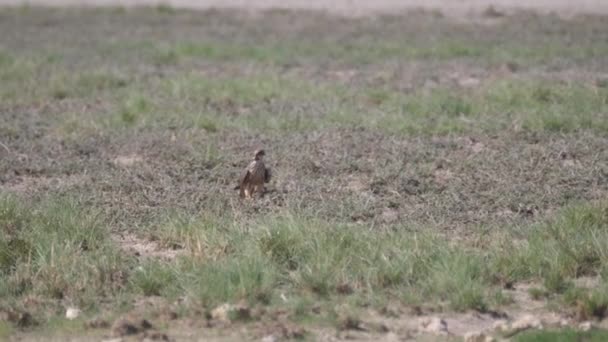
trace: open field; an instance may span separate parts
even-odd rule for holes
[[[488,10],[466,20],[422,10],[391,15],[351,17],[304,10],[251,12],[215,9],[195,11],[161,5],[143,8],[46,8],[26,6],[0,9],[0,337],[30,340],[99,339],[118,337],[182,340],[295,339],[322,340],[456,340],[473,331],[527,341],[554,338],[551,332],[518,333],[510,324],[532,315],[551,331],[568,327],[563,337],[603,340],[604,330],[577,333],[581,321],[601,328],[608,325],[608,98],[608,16],[595,15],[560,16],[528,12]],[[274,175],[265,198],[242,202],[233,187],[255,148],[264,146]],[[425,323],[439,318],[446,322],[448,334]],[[82,310],[75,320],[64,319],[68,307]],[[225,304],[236,306],[233,310],[217,310]]]

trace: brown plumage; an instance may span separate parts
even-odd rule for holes
[[[255,193],[258,193],[261,197],[264,193],[264,183],[268,183],[271,177],[271,173],[270,169],[266,167],[263,161],[265,154],[265,150],[256,150],[254,153],[254,157],[248,166],[241,174],[239,184],[235,189],[239,189],[240,198],[252,198]]]

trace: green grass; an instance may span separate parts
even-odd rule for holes
[[[504,238],[508,241],[499,238],[494,240],[493,244],[496,254],[491,260],[495,274],[500,278],[515,282],[527,279],[537,279],[542,280],[546,291],[559,294],[568,291],[572,286],[569,280],[581,276],[598,276],[606,263],[606,253],[608,246],[603,242],[608,217],[605,207],[583,206],[566,209],[563,214],[548,222],[532,228],[521,236],[507,234]],[[508,254],[500,255],[508,250],[512,250]]]
[[[558,84],[548,82],[525,80],[506,79],[487,84],[480,89],[472,90],[438,89],[409,96],[392,93],[385,94],[386,100],[381,105],[375,120],[376,126],[389,130],[416,134],[465,133],[478,131],[493,132],[504,130],[517,130],[569,132],[583,130],[596,130],[604,133],[608,128],[605,124],[608,113],[608,93],[597,88],[579,84]]]
[[[1,322],[0,323],[0,338],[7,339],[10,337],[13,331],[13,328],[9,322],[5,322],[3,321]]]
[[[194,128],[209,133],[236,129],[251,132],[297,132],[339,127],[362,127],[392,133],[422,135],[492,133],[508,130],[551,132],[569,132],[588,130],[604,133],[608,130],[608,90],[585,81],[564,82],[536,77],[508,76],[481,83],[472,89],[463,89],[443,82],[435,88],[423,89],[423,83],[412,84],[411,90],[404,92],[392,80],[401,70],[390,65],[396,61],[423,61],[441,68],[447,63],[482,65],[490,71],[507,62],[531,69],[567,61],[575,67],[597,64],[596,59],[607,51],[600,18],[562,20],[555,17],[513,16],[496,26],[484,27],[484,36],[475,35],[477,27],[428,15],[420,15],[412,22],[387,15],[381,25],[366,19],[333,21],[323,16],[295,20],[299,27],[279,35],[276,29],[291,22],[280,15],[270,13],[266,22],[250,19],[237,21],[226,13],[202,13],[203,21],[189,11],[178,11],[162,5],[139,11],[82,11],[88,25],[74,19],[57,37],[30,37],[35,43],[13,49],[0,49],[0,99],[6,108],[50,104],[46,109],[59,117],[51,123],[60,135],[104,133],[118,129],[145,130],[164,128]],[[332,71],[353,71],[366,82],[351,84],[315,75],[315,70]],[[73,32],[95,29],[87,43],[88,49],[73,49],[64,42],[78,39]],[[33,8],[24,13],[9,9],[3,10],[35,25],[46,17]],[[49,10],[43,14],[58,21],[70,17],[71,11]],[[224,39],[221,31],[232,32],[240,27],[253,28],[232,39]],[[330,24],[336,33],[312,40],[318,30]],[[175,24],[169,31],[159,31],[154,20],[166,20]],[[555,32],[567,32],[578,38],[565,45]],[[445,76],[427,71],[414,71],[415,79]],[[130,21],[140,22],[147,35],[131,30]],[[93,33],[105,30],[115,33],[111,41]],[[283,72],[301,66],[305,74]],[[7,37],[4,45],[11,46],[17,43]],[[122,25],[126,29],[115,32]]]
[[[135,267],[117,250],[100,224],[99,218],[63,200],[51,200],[29,205],[5,196],[0,203],[0,221],[4,230],[1,242],[4,246],[0,256],[2,305],[19,308],[19,298],[35,296],[49,303],[72,302],[87,310],[97,311],[99,300],[117,301],[125,296],[161,296],[174,300],[184,295],[205,307],[244,300],[263,305],[283,305],[279,295],[285,294],[301,305],[289,304],[295,314],[305,317],[302,312],[309,301],[335,301],[345,295],[353,307],[384,302],[378,298],[393,298],[406,304],[431,303],[458,311],[473,309],[483,311],[509,301],[501,292],[501,283],[496,280],[533,281],[544,279],[545,291],[570,306],[581,308],[588,317],[603,317],[608,307],[606,297],[600,289],[575,292],[569,283],[578,276],[599,274],[606,268],[608,211],[604,204],[576,206],[565,210],[555,218],[541,224],[493,233],[489,245],[480,247],[454,245],[436,233],[399,227],[389,230],[374,231],[368,228],[320,221],[310,217],[294,215],[272,216],[244,224],[226,217],[206,216],[194,219],[176,216],[150,228],[148,233],[156,236],[161,244],[176,244],[184,247],[184,254],[173,261],[148,260]]]
[[[98,222],[94,213],[85,213],[69,201],[50,199],[41,203],[29,205],[9,196],[1,196],[0,201],[0,226],[3,232],[0,241],[0,295],[3,299],[2,304],[18,303],[20,299],[28,297],[41,298],[43,303],[49,300],[56,303],[67,302],[87,309],[96,307],[101,299],[114,297],[123,285],[120,278],[128,264],[126,258],[120,254],[110,241],[107,230]]]
[[[146,294],[152,285],[153,294],[187,292],[208,304],[243,299],[267,301],[277,296],[272,288],[279,288],[286,292],[323,298],[333,297],[339,293],[339,287],[347,284],[357,295],[368,296],[379,293],[398,296],[407,301],[433,300],[437,303],[445,301],[455,310],[477,309],[484,312],[491,304],[508,300],[499,293],[497,279],[509,279],[513,281],[532,281],[544,279],[546,291],[556,295],[564,294],[570,287],[569,282],[581,275],[598,275],[606,263],[605,256],[608,249],[604,235],[607,223],[605,206],[581,206],[568,209],[554,221],[528,227],[523,234],[498,232],[492,235],[495,242],[484,248],[464,248],[450,245],[443,239],[430,233],[415,232],[403,227],[390,231],[371,231],[366,228],[351,227],[337,223],[333,224],[296,216],[270,218],[245,226],[222,219],[173,219],[149,232],[166,244],[177,244],[184,247],[189,255],[172,265],[151,264],[149,269],[164,281],[152,282],[145,278],[137,286]],[[522,239],[522,245],[518,247],[515,237]],[[202,279],[215,279],[208,283]]]
[[[557,342],[568,342],[572,341],[581,342],[605,341],[608,337],[608,331],[602,330],[593,330],[586,332],[582,332],[569,329],[568,330],[556,331],[539,331],[525,332],[515,337],[515,341],[520,342],[542,342],[546,341]]]
[[[600,57],[608,50],[608,45],[602,42],[591,44],[585,39],[573,44],[564,45],[560,36],[542,40],[535,40],[539,35],[531,36],[533,40],[505,38],[518,34],[512,29],[503,29],[509,25],[521,25],[521,23],[505,23],[497,27],[487,28],[489,38],[475,39],[470,36],[470,29],[464,25],[455,25],[449,28],[454,30],[452,35],[438,33],[433,25],[433,20],[418,24],[421,31],[426,30],[426,40],[416,33],[408,32],[399,36],[398,30],[414,29],[395,22],[396,18],[386,17],[386,26],[382,28],[383,39],[378,39],[379,29],[362,20],[363,25],[368,30],[354,33],[347,43],[330,36],[321,39],[311,40],[310,36],[315,29],[311,27],[303,32],[291,33],[293,40],[275,36],[273,40],[258,38],[229,41],[212,38],[205,41],[197,40],[181,40],[174,42],[155,43],[149,41],[145,43],[152,60],[160,63],[177,64],[197,59],[202,59],[215,62],[236,62],[251,61],[270,64],[284,64],[293,63],[312,64],[330,60],[334,63],[361,66],[388,61],[405,60],[419,60],[439,62],[449,60],[475,60],[481,63],[498,64],[511,62],[527,65],[535,65],[554,62],[562,59],[579,60]],[[544,35],[543,28],[535,27],[534,30]],[[567,27],[568,23],[556,21],[557,25],[563,25]]]
[[[195,75],[182,75],[168,80],[148,82],[145,86],[136,82],[127,87],[122,78],[96,76],[86,77],[88,88],[98,88],[95,94],[106,98],[115,105],[101,107],[96,111],[80,114],[76,119],[71,112],[63,113],[64,120],[58,121],[60,132],[84,132],[123,129],[148,130],[162,128],[193,128],[212,133],[223,130],[234,129],[246,131],[281,132],[298,132],[340,127],[363,127],[397,134],[418,135],[494,133],[506,130],[540,132],[576,132],[588,130],[600,133],[608,131],[608,89],[579,84],[560,84],[542,81],[507,79],[486,84],[480,89],[471,90],[448,88],[441,88],[409,94],[398,93],[389,89],[352,89],[334,84],[317,84],[296,78],[273,75],[256,75],[243,78],[226,78],[212,79]],[[60,89],[51,91],[51,98],[86,92],[79,80],[71,88],[67,83]]]

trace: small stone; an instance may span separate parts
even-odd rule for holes
[[[505,324],[496,329],[498,331],[505,337],[511,337],[523,331],[530,329],[544,329],[541,321],[533,315],[528,314],[521,317],[515,321],[511,324]]]
[[[430,317],[423,319],[420,325],[422,331],[429,333],[437,334],[442,335],[448,335],[448,328],[447,323],[442,319],[438,317]]]
[[[495,322],[494,323],[492,327],[492,328],[494,331],[502,333],[503,332],[508,331],[510,327],[507,321],[505,320],[499,320]]]
[[[231,322],[232,319],[239,320],[245,320],[251,318],[251,311],[248,306],[242,304],[236,305],[226,303],[217,307],[211,311],[211,317],[212,319],[224,322]]]
[[[393,332],[388,332],[384,337],[382,340],[386,342],[396,342],[401,341],[400,336]]]
[[[146,333],[145,337],[143,341],[169,341],[169,337],[165,334],[161,332],[155,331],[154,331],[150,333]]]
[[[393,209],[384,209],[381,215],[383,222],[388,224],[397,222],[399,219],[399,215],[397,211]]]
[[[135,155],[128,155],[124,156],[118,156],[112,160],[113,163],[118,166],[125,167],[129,167],[134,165],[143,161],[143,158],[139,156]]]
[[[277,337],[274,335],[270,335],[263,337],[261,340],[261,342],[274,342],[278,341]]]
[[[487,337],[484,333],[480,332],[469,332],[464,335],[464,342],[485,342]]]
[[[527,314],[523,316],[514,322],[513,323],[511,327],[515,329],[523,330],[532,328],[533,329],[542,329],[542,322],[537,318],[532,315]]]
[[[77,308],[73,307],[71,307],[66,310],[66,312],[65,317],[69,320],[73,320],[79,317],[81,313],[81,310]]]
[[[593,327],[593,326],[592,322],[588,321],[584,321],[586,322],[582,322],[578,325],[578,329],[585,332],[590,331]]]
[[[215,320],[224,321],[230,321],[229,316],[229,312],[231,309],[231,305],[227,303],[226,303],[217,307],[211,311],[211,318]]]
[[[477,86],[480,84],[480,80],[477,78],[471,77],[467,77],[458,80],[458,84],[462,87],[468,88]]]

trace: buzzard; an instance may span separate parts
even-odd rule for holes
[[[268,183],[271,177],[271,173],[270,169],[266,167],[263,161],[263,157],[265,156],[265,152],[262,148],[254,152],[254,157],[246,169],[241,174],[239,184],[235,189],[239,189],[240,197],[245,198],[252,198],[255,192],[262,196],[264,193],[264,183]]]

